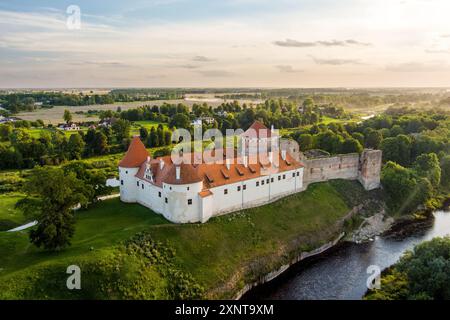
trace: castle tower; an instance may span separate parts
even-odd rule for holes
[[[382,150],[364,150],[360,157],[359,170],[358,175],[358,179],[363,186],[367,190],[372,190],[380,187],[380,179],[382,159]]]
[[[120,197],[121,201],[126,202],[136,202],[137,194],[137,181],[135,177],[139,169],[144,162],[148,160],[149,154],[138,136],[135,136],[132,141],[125,156],[119,164],[119,177],[121,185],[120,186]]]

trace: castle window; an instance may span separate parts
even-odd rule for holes
[[[286,179],[286,175],[284,173],[283,175],[283,179]]]
[[[192,205],[192,199],[188,199],[188,205]]]
[[[246,190],[246,185],[244,184],[243,186],[243,190]]]
[[[265,181],[263,179],[261,182],[261,185],[264,185],[265,183]]]
[[[191,190],[190,189],[190,187],[187,187],[187,191]]]
[[[278,176],[278,180],[280,181],[281,180],[281,176],[282,175]]]
[[[139,188],[139,181],[137,181],[137,185]]]
[[[272,184],[274,182],[274,178],[272,176],[271,180]]]
[[[300,172],[297,172],[297,177],[298,177]]]
[[[165,198],[165,202],[167,205],[168,201],[168,198],[166,196]]]
[[[161,198],[162,195],[161,192],[158,192],[158,196]]]
[[[295,177],[295,171],[292,175],[292,177]]]
[[[266,182],[268,185],[270,181],[270,179],[267,179]]]
[[[259,181],[256,181],[256,187],[260,186],[259,185]]]
[[[172,190],[172,187],[168,188],[171,190]]]
[[[237,189],[237,191],[241,191],[241,186],[238,186]]]
[[[144,184],[142,184],[142,189],[144,189]]]
[[[124,183],[122,179],[121,181],[121,185],[125,184]]]
[[[228,194],[228,189],[224,189],[224,193],[225,195]]]

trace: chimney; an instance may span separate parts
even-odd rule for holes
[[[160,164],[159,162],[160,166],[160,170],[162,170],[164,166],[164,161],[161,159],[159,159]]]
[[[176,180],[180,180],[181,178],[181,168],[180,166],[176,166]]]
[[[230,170],[230,159],[226,158],[225,160],[227,169]]]
[[[273,152],[271,151],[269,151],[268,156],[269,163],[271,163],[272,165],[273,161]]]
[[[286,150],[282,150],[281,152],[281,156],[283,160],[286,160]]]
[[[145,161],[150,162],[150,156],[147,156],[147,160]]]
[[[248,167],[248,157],[249,156],[245,155],[243,157],[243,163],[244,167]]]

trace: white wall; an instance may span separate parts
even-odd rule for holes
[[[177,185],[163,184],[162,188],[135,177],[137,169],[119,168],[119,177],[124,183],[121,187],[121,200],[125,202],[137,202],[164,216],[167,220],[177,223],[200,222],[206,222],[210,217],[264,204],[289,194],[303,190],[303,168],[265,176],[222,186],[211,188],[212,195],[202,198],[198,194],[203,188],[203,182],[191,184]],[[255,186],[257,181],[260,186]],[[192,203],[188,204],[190,198]],[[228,194],[224,193],[225,188]],[[280,175],[281,179],[277,180]]]
[[[139,168],[125,168],[119,167],[119,171],[120,189],[120,197],[121,201],[126,202],[137,202],[137,191],[136,180],[135,176]]]

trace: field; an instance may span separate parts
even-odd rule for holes
[[[0,233],[0,296],[11,298],[20,293],[27,294],[23,289],[29,285],[29,277],[39,273],[42,267],[48,270],[57,266],[75,264],[80,261],[100,261],[106,254],[111,254],[116,246],[138,232],[145,230],[151,233],[152,237],[171,246],[176,252],[176,264],[184,271],[192,274],[197,281],[207,289],[208,296],[230,298],[235,290],[242,286],[242,279],[251,278],[268,271],[283,262],[294,250],[309,250],[333,238],[337,234],[336,224],[349,210],[349,206],[342,194],[343,190],[361,188],[356,182],[339,181],[332,183],[320,183],[309,186],[308,190],[262,207],[246,210],[235,214],[214,218],[205,224],[193,224],[179,225],[173,224],[148,209],[136,204],[123,204],[117,198],[96,204],[87,210],[77,212],[76,233],[70,248],[58,253],[50,253],[37,249],[29,243],[26,231],[11,233]],[[55,291],[42,293],[46,298],[70,297],[69,292],[59,292],[52,283],[53,279],[46,279],[47,283],[42,285]],[[42,298],[35,289],[29,298]],[[235,283],[233,279],[238,273],[241,280]]]

